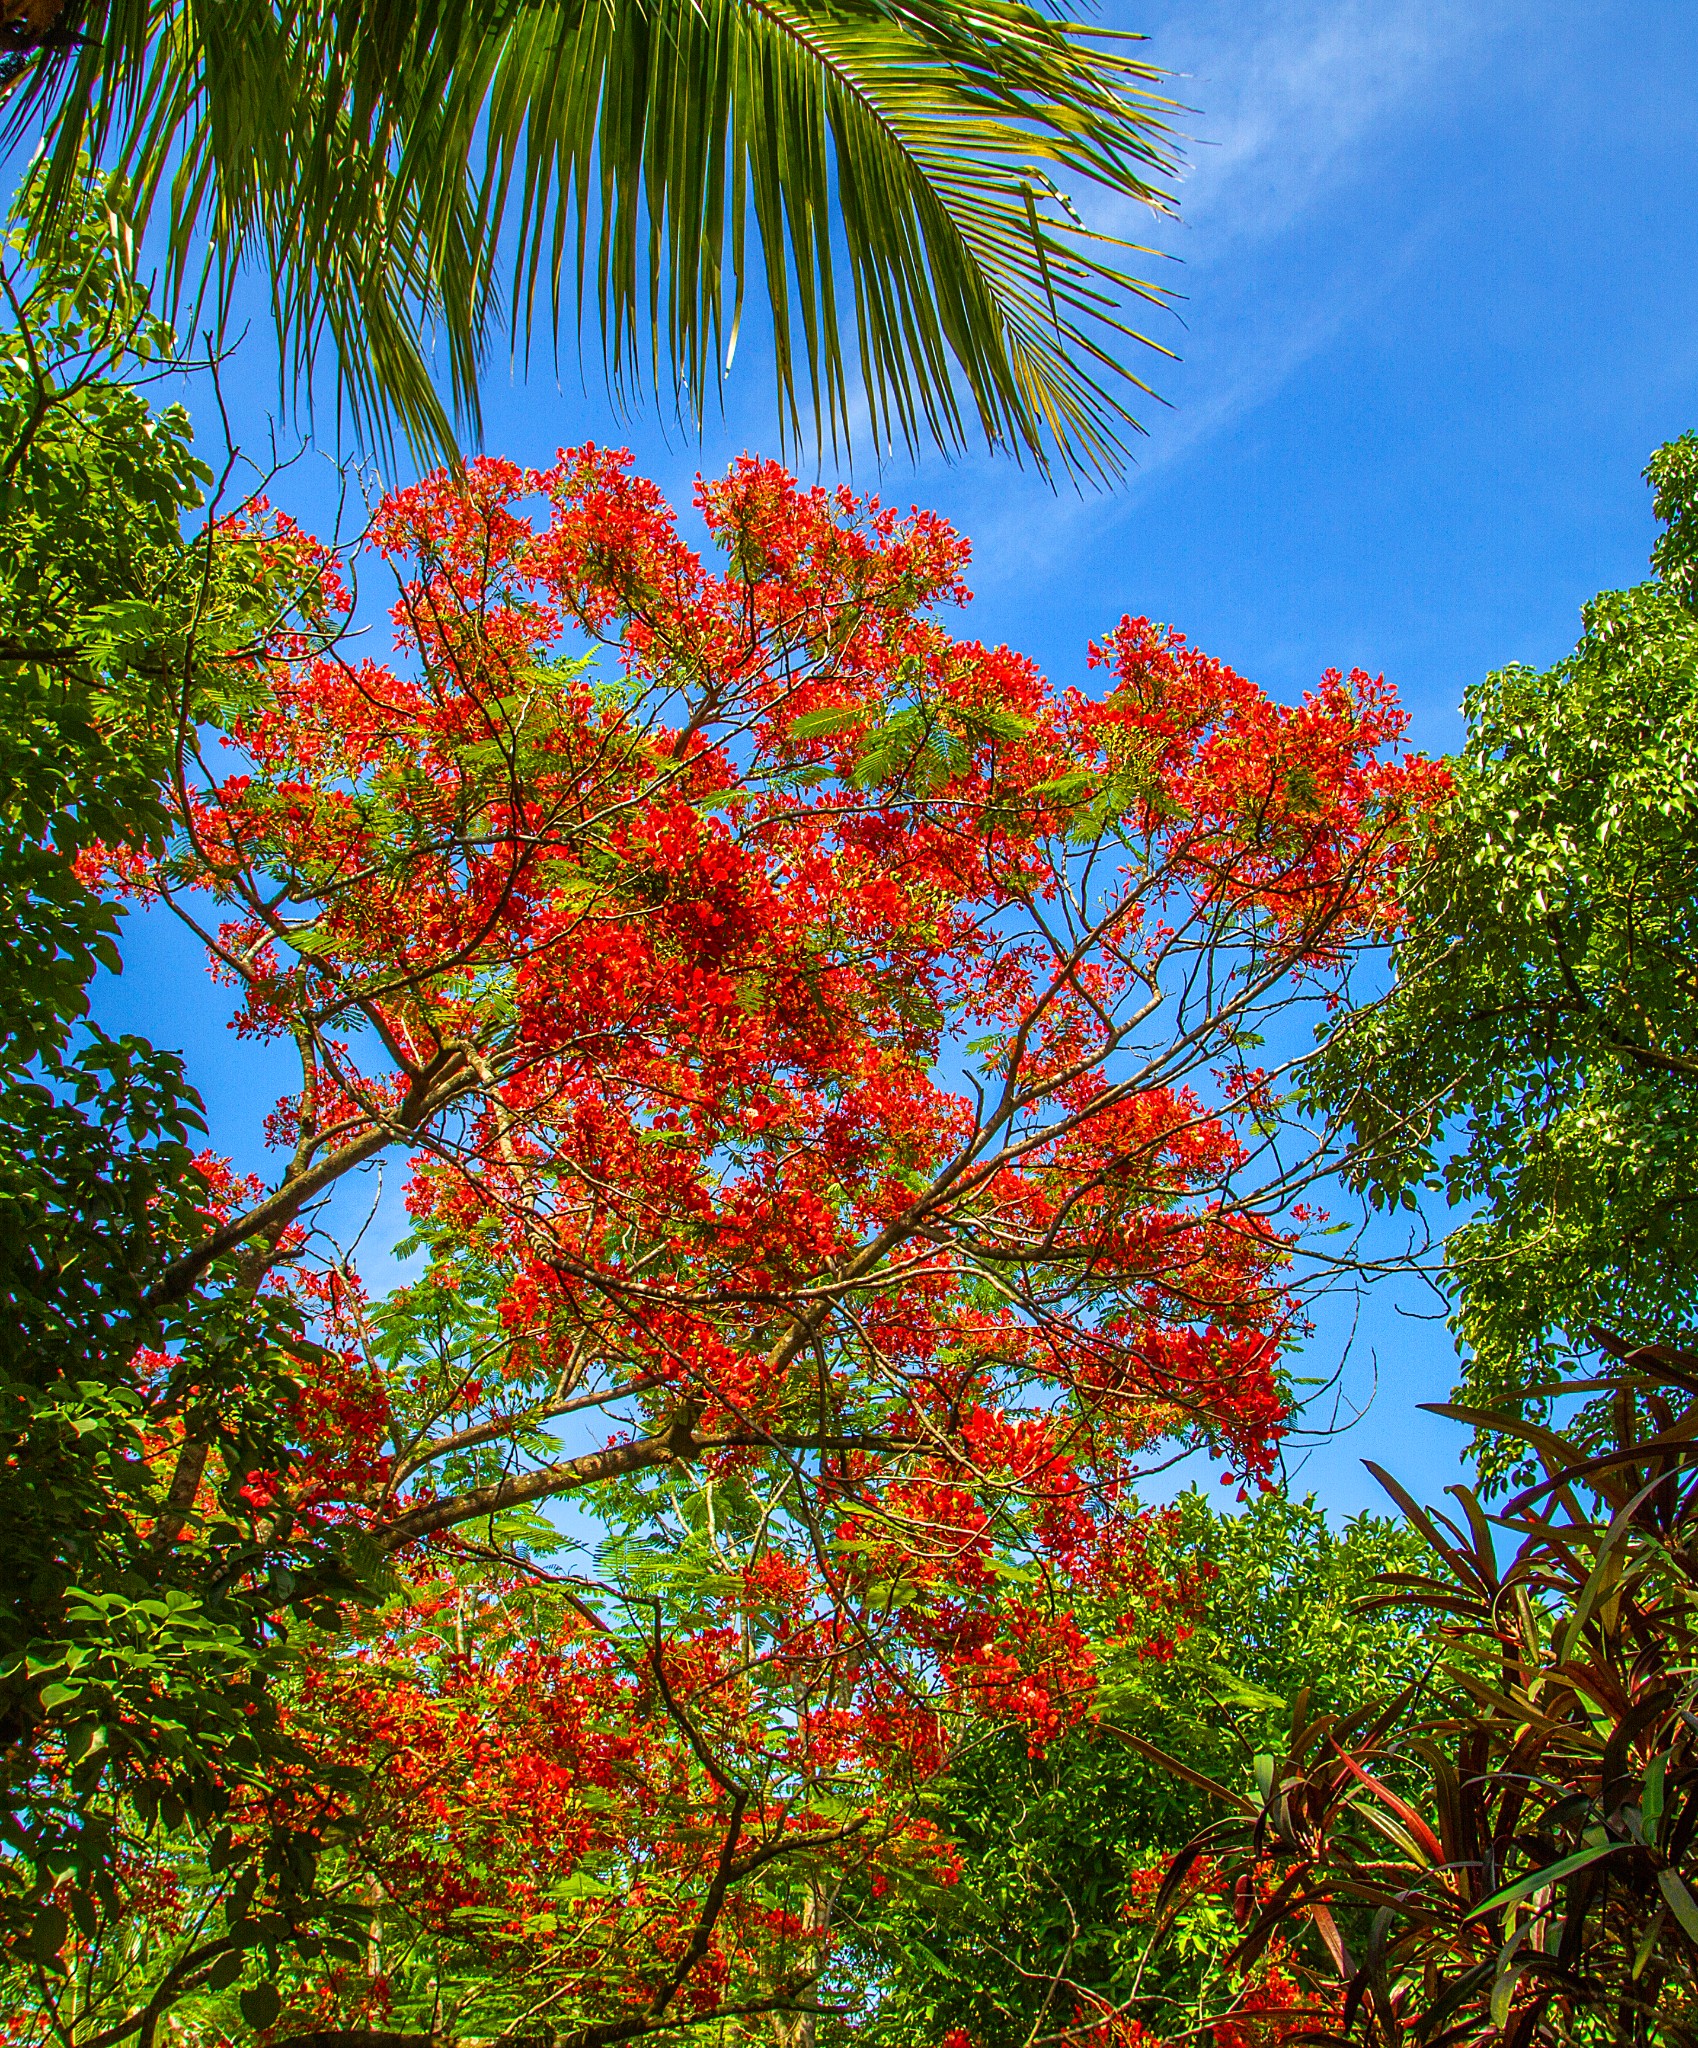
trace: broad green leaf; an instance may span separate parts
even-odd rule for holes
[[[276,1985],[268,1980],[243,1990],[238,1999],[243,2018],[255,2031],[262,2031],[275,2023],[282,2010],[282,1999]]]
[[[1657,1872],[1657,1883],[1663,1897],[1689,1939],[1698,1944],[1698,1903],[1680,1875],[1671,1868],[1665,1867]]]

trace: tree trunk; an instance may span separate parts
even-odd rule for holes
[[[823,1963],[823,1937],[827,1931],[838,1886],[828,1884],[823,1876],[810,1877],[801,1917],[803,1934],[800,1967],[794,1975],[810,1998]],[[776,2048],[816,2048],[817,2020],[812,2011],[772,2015]]]

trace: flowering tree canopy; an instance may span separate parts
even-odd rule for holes
[[[1053,694],[1027,660],[949,636],[932,609],[961,596],[967,549],[943,522],[813,490],[751,461],[699,495],[727,571],[708,575],[653,489],[587,448],[540,474],[489,461],[386,500],[371,545],[400,575],[395,668],[286,634],[230,698],[217,745],[185,748],[177,842],[165,860],[120,863],[129,890],[164,897],[205,930],[216,974],[240,987],[239,1029],[298,1047],[302,1082],[271,1119],[288,1168],[172,1269],[160,1291],[185,1289],[227,1249],[303,1277],[337,1340],[298,1465],[239,1477],[256,1510],[349,1520],[387,1550],[615,1476],[688,1464],[785,1473],[785,1521],[804,1531],[822,1586],[919,1615],[943,1586],[958,1634],[991,1594],[1004,1538],[1073,1576],[1120,1567],[1130,1461],[1165,1436],[1200,1432],[1259,1477],[1285,1418],[1275,1367],[1295,1309],[1286,1282],[1293,1167],[1245,1135],[1274,1115],[1268,1077],[1244,1061],[1257,1021],[1299,987],[1330,988],[1347,946],[1382,927],[1425,764],[1378,758],[1402,727],[1386,688],[1357,673],[1288,711],[1169,632],[1128,619],[1092,654],[1115,678],[1106,700]],[[344,1262],[315,1262],[302,1219],[338,1178],[391,1146],[412,1154],[407,1200],[426,1272],[375,1309]],[[340,624],[349,601],[333,561],[282,528],[315,579],[315,624]],[[562,1457],[554,1424],[601,1413],[608,1441]],[[615,650],[606,673],[568,652],[574,630]],[[185,1464],[209,1440],[189,1394]]]
[[[300,1750],[266,1812],[361,1847],[361,1885],[446,1938],[515,1941],[594,2042],[640,2038],[685,2011],[789,2011],[819,1968],[835,1857],[934,1855],[891,1796],[936,1763],[950,1711],[1012,1715],[1038,1747],[1090,1706],[1090,1654],[1072,1608],[1110,1586],[1144,1655],[1165,1655],[1187,1607],[1134,1490],[1152,1458],[1206,1445],[1241,1486],[1267,1482],[1289,1412],[1279,1361],[1304,1320],[1294,1260],[1327,1141],[1289,1120],[1287,1079],[1252,1056],[1302,1006],[1335,1000],[1351,950],[1390,929],[1410,815],[1432,800],[1438,771],[1396,752],[1404,721],[1384,683],[1353,672],[1287,709],[1164,627],[1128,617],[1090,652],[1107,692],[1054,691],[1026,658],[951,634],[968,548],[947,525],[742,461],[696,499],[722,564],[710,570],[623,457],[584,447],[541,472],[487,460],[386,498],[352,562],[259,507],[226,531],[297,598],[265,645],[223,665],[180,723],[171,844],[88,854],[81,872],[193,923],[250,1036],[295,1048],[300,1076],[266,1130],[285,1162],[270,1186],[206,1163],[206,1231],[159,1269],[147,1301],[157,1316],[208,1289],[292,1301],[306,1331],[289,1372],[256,1382],[212,1347],[144,1349],[136,1370],[158,1477],[150,1537],[308,1637],[362,1584],[383,1618],[310,1653],[288,1708]],[[378,1294],[335,1238],[338,1186],[385,1154],[407,1159],[408,1277]],[[353,573],[379,562],[397,579],[390,658],[355,651]],[[569,1495],[616,1533],[594,1573],[554,1569]],[[761,1892],[785,1859],[806,1877],[800,1906]],[[532,2009],[508,1984],[501,2025]]]

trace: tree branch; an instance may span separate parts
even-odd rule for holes
[[[672,1417],[664,1434],[567,1459],[438,1501],[427,1503],[402,1515],[372,1534],[379,1551],[386,1555],[412,1541],[469,1520],[493,1515],[507,1508],[656,1465],[686,1462],[696,1454],[693,1421],[698,1410],[688,1403]]]
[[[468,1087],[471,1079],[463,1050],[455,1046],[438,1053],[415,1078],[393,1120],[321,1160],[318,1165],[289,1180],[253,1208],[216,1231],[195,1250],[173,1262],[143,1302],[148,1310],[169,1306],[185,1298],[208,1267],[227,1252],[248,1241],[284,1229],[313,1196],[385,1148],[411,1135]]]

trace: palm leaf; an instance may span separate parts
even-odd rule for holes
[[[728,367],[752,284],[767,307],[783,437],[841,451],[863,435],[877,448],[986,444],[1103,479],[1120,472],[1142,384],[1126,358],[1156,344],[1130,316],[1167,298],[1128,266],[1144,251],[1084,222],[1064,186],[1160,208],[1174,158],[1156,70],[1134,52],[1137,39],[1056,21],[1017,0],[507,0],[479,10],[463,0],[93,0],[78,42],[12,58],[11,128],[48,116],[53,150],[46,204],[69,188],[84,150],[123,168],[143,217],[163,215],[176,290],[219,319],[244,264],[269,272],[289,383],[307,387],[323,347],[362,426],[399,428],[421,454],[450,446],[449,411],[472,428],[503,286],[515,346],[595,311],[614,388],[665,392],[698,426]],[[433,342],[443,353],[446,405],[430,372]]]

